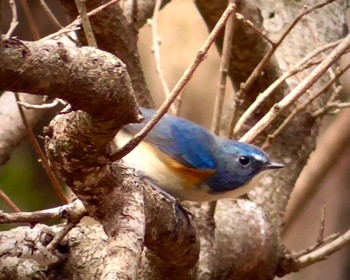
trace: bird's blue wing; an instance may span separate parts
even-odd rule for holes
[[[160,121],[150,132],[146,137],[144,141],[145,141],[158,149],[162,152],[170,157],[178,163],[190,168],[201,170],[215,170],[217,166],[213,153],[216,146],[215,136],[207,131],[206,129],[194,123],[178,117],[167,114]],[[127,133],[134,134],[140,131],[156,112],[150,109],[141,108],[141,111],[145,119],[142,123],[136,124],[129,124],[123,128]]]

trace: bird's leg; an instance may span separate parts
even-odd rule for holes
[[[159,187],[153,180],[148,177],[144,175],[141,175],[140,178],[142,180],[147,184],[153,188],[154,190],[159,192],[167,199],[172,203],[173,212],[177,223],[180,221],[177,219],[177,214],[180,210],[183,213],[186,218],[187,222],[190,223],[189,215],[190,216],[194,216],[190,212],[186,210],[176,198]]]

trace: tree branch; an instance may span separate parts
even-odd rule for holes
[[[143,187],[131,171],[116,163],[110,164],[108,157],[110,149],[108,145],[122,125],[131,121],[138,121],[139,117],[130,82],[123,64],[113,56],[102,51],[91,48],[71,49],[61,44],[49,44],[44,42],[24,43],[17,40],[5,41],[5,55],[1,56],[0,71],[3,75],[0,81],[0,88],[8,88],[61,98],[69,101],[73,108],[80,110],[58,115],[52,120],[46,134],[46,151],[52,167],[63,179],[83,203],[90,215],[102,223],[108,236],[108,249],[104,276],[107,280],[115,275],[123,275],[127,277],[135,275],[141,253],[145,226],[143,207]],[[152,213],[152,219],[148,218],[147,222],[157,219],[157,228],[161,221],[168,219],[167,230],[173,231],[176,226],[180,241],[174,250],[174,255],[185,255],[194,249],[194,257],[189,259],[190,265],[183,265],[187,270],[195,264],[194,260],[198,254],[198,246],[193,230],[189,231],[190,224],[176,221],[174,224],[172,205],[167,202],[165,207],[167,211],[160,220],[158,214]],[[173,235],[162,235],[158,240],[159,244],[173,244]],[[115,266],[116,261],[120,263],[119,254],[121,249],[125,266]],[[149,237],[155,227],[147,227]],[[40,82],[40,77],[45,77],[45,83]],[[131,242],[126,242],[130,236],[134,237]],[[16,84],[9,83],[16,77]],[[9,65],[16,65],[14,71]],[[159,246],[155,252],[162,252]],[[61,67],[49,67],[53,64]],[[154,202],[148,205],[158,205]],[[118,255],[114,254],[118,248]],[[34,76],[39,79],[30,78]]]
[[[300,254],[296,254],[286,255],[281,261],[276,274],[281,277],[288,273],[298,271],[313,264],[321,261],[327,259],[331,255],[337,251],[344,247],[350,243],[350,230],[347,230],[346,232],[322,246],[316,248],[310,252],[308,252],[300,256],[294,257]]]
[[[30,92],[31,94],[46,95],[53,97],[57,97],[69,101],[73,108],[78,108],[92,115],[101,115],[100,109],[97,109],[95,105],[98,101],[105,109],[101,120],[106,119],[112,119],[118,107],[127,114],[127,104],[132,104],[129,113],[119,120],[120,125],[130,122],[139,120],[138,112],[135,106],[136,102],[132,94],[131,84],[129,79],[125,78],[126,73],[125,66],[122,62],[110,54],[96,49],[87,47],[79,49],[65,47],[62,43],[36,42],[28,42],[24,43],[16,39],[4,40],[5,49],[0,59],[0,90],[8,90],[24,92]],[[41,82],[45,76],[45,83]],[[55,66],[59,63],[60,67]]]
[[[154,107],[143,73],[137,49],[137,30],[134,25],[130,25],[127,21],[120,6],[116,4],[107,7],[96,14],[90,16],[89,18],[99,49],[107,51],[115,55],[126,64],[133,88],[139,104],[146,107]],[[69,0],[60,0],[68,15],[74,20],[78,14],[75,4]],[[90,11],[99,7],[102,2],[98,0],[90,0],[86,3],[88,11]],[[83,44],[87,45],[84,33],[82,30],[78,30],[77,33],[79,39]]]
[[[46,249],[46,247],[50,241],[54,238],[55,234],[53,230],[49,227],[45,225],[39,224],[32,228],[25,228],[25,231],[21,227],[13,229],[9,231],[0,233],[0,254],[2,258],[9,257],[15,257],[20,256],[25,259],[30,259],[34,260],[43,266],[56,263],[63,257],[57,252],[53,253]]]
[[[42,210],[30,212],[6,213],[0,211],[0,224],[19,223],[29,222],[30,223],[41,223],[46,222],[52,220],[56,220],[65,219],[72,220],[79,216],[83,215],[87,213],[85,209],[80,200],[75,200],[75,201],[66,205],[61,206],[49,209]]]

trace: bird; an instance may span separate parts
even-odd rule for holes
[[[180,201],[187,201],[208,202],[228,198],[236,198],[250,191],[256,184],[256,179],[267,170],[284,168],[283,164],[272,161],[266,153],[255,145],[243,143],[238,141],[217,136],[198,124],[177,116],[165,114],[155,127],[151,130],[139,145],[123,158],[124,164],[135,169],[138,175],[168,197],[174,197]],[[118,147],[125,145],[134,135],[140,131],[155,114],[154,110],[140,107],[140,111],[144,117],[143,122],[128,124],[116,135],[115,142]]]

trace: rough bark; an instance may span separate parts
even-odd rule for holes
[[[22,91],[62,98],[69,101],[72,106],[71,112],[57,115],[46,129],[46,151],[52,167],[61,177],[83,203],[91,216],[102,224],[107,235],[106,257],[102,277],[106,279],[113,279],[117,276],[121,279],[135,278],[145,236],[145,243],[163,263],[169,264],[172,268],[177,267],[187,270],[195,264],[198,254],[198,245],[193,229],[184,212],[178,213],[177,218],[173,217],[172,203],[166,202],[158,203],[160,194],[150,194],[147,206],[148,219],[145,218],[143,191],[143,186],[130,170],[117,163],[110,163],[108,159],[110,151],[109,143],[123,124],[140,119],[129,78],[123,63],[110,54],[88,47],[77,49],[67,47],[61,44],[40,42],[26,43],[13,39],[4,41],[4,50],[0,62],[1,75],[0,88],[18,91]],[[178,246],[173,249],[173,257],[170,262],[168,254],[164,254],[164,248],[170,248],[175,240],[178,240]],[[33,77],[45,76],[46,72],[54,75],[46,78],[44,83]],[[148,232],[144,233],[146,221]],[[102,107],[97,106],[96,102],[101,102]],[[153,209],[153,205],[163,207]],[[19,82],[13,83],[14,78]]]

